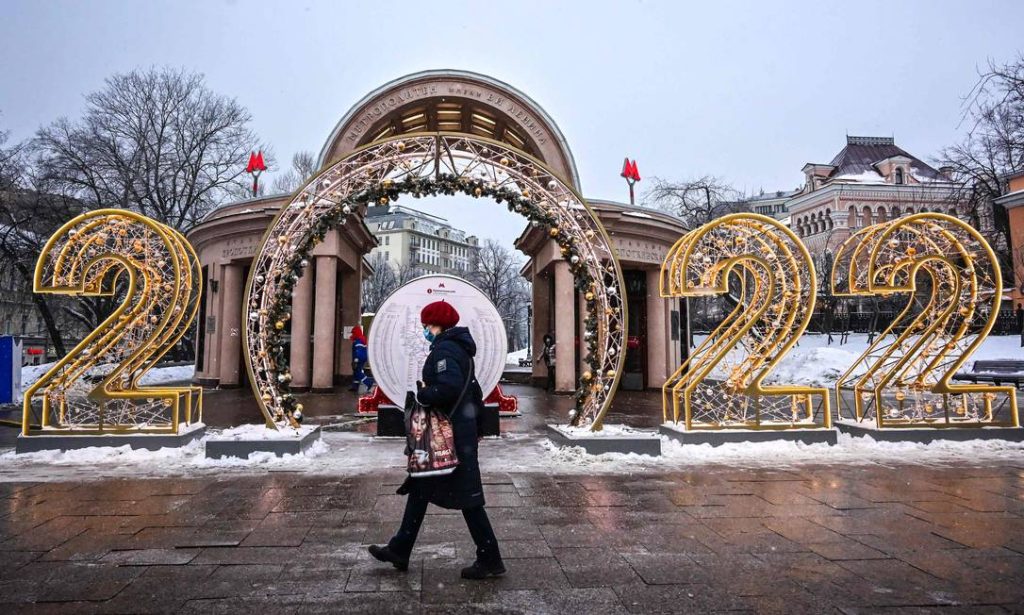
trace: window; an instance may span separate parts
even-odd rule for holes
[[[901,185],[904,184],[904,172],[902,168],[896,168],[895,173],[895,184]]]

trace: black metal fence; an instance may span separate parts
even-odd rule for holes
[[[887,309],[876,312],[864,311],[827,314],[826,310],[816,310],[808,326],[808,332],[817,333],[833,332],[838,333],[845,331],[856,333],[868,333],[883,330],[898,315],[900,311]],[[691,308],[691,330],[697,334],[706,334],[718,326],[724,316],[724,311],[712,310],[710,314],[704,314]],[[995,324],[991,332],[992,335],[1016,335],[1021,333],[1016,314],[1012,308],[1000,310]]]

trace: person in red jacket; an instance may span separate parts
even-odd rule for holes
[[[360,385],[365,385],[368,391],[373,386],[374,382],[372,378],[365,373],[364,369],[368,359],[368,343],[361,326],[357,325],[353,327],[350,338],[353,344],[352,349],[352,359],[353,379],[350,390],[358,393]]]

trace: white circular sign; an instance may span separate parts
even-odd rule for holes
[[[477,353],[474,357],[476,376],[485,397],[497,386],[504,369],[507,356],[507,338],[503,322],[496,308],[482,291],[459,277],[443,275],[430,275],[415,279],[394,291],[382,304],[373,317],[368,340],[369,363],[375,380],[390,400],[399,405],[404,403],[406,391],[416,391],[416,382],[421,379],[423,365],[428,354],[430,345],[424,337],[420,316],[421,311],[427,304],[441,300],[448,302],[458,311],[460,318],[458,325],[468,327],[477,346]]]

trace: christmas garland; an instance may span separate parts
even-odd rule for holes
[[[290,316],[292,290],[309,263],[311,252],[335,226],[346,224],[349,215],[358,208],[372,204],[386,205],[406,193],[418,198],[430,196],[463,194],[477,198],[488,197],[500,204],[504,202],[510,212],[522,214],[536,227],[546,226],[549,236],[556,242],[574,277],[576,290],[584,295],[588,308],[584,334],[588,349],[587,364],[589,369],[582,374],[582,384],[575,393],[575,409],[569,412],[570,425],[578,425],[582,418],[582,407],[591,394],[599,389],[600,385],[587,386],[601,366],[598,354],[597,318],[594,312],[596,298],[596,282],[584,263],[572,238],[558,225],[554,210],[546,208],[531,200],[529,190],[516,191],[505,187],[495,187],[484,181],[442,173],[435,178],[407,178],[397,182],[389,180],[350,195],[321,216],[305,235],[298,240],[294,252],[282,269],[270,273],[277,293],[265,315],[271,326],[266,335],[266,355],[261,351],[261,358],[269,358],[276,378],[272,378],[280,404],[275,413],[277,419],[301,422],[303,408],[291,391],[291,378],[283,331]],[[248,315],[254,321],[264,315],[261,310]],[[269,405],[273,398],[269,393],[264,393],[263,401]],[[288,242],[288,237],[281,235],[278,239],[282,246]],[[255,282],[262,285],[267,280],[260,274]],[[593,238],[593,230],[585,232],[588,239]],[[614,371],[609,371],[608,378],[614,377]],[[260,367],[261,376],[267,376]]]

